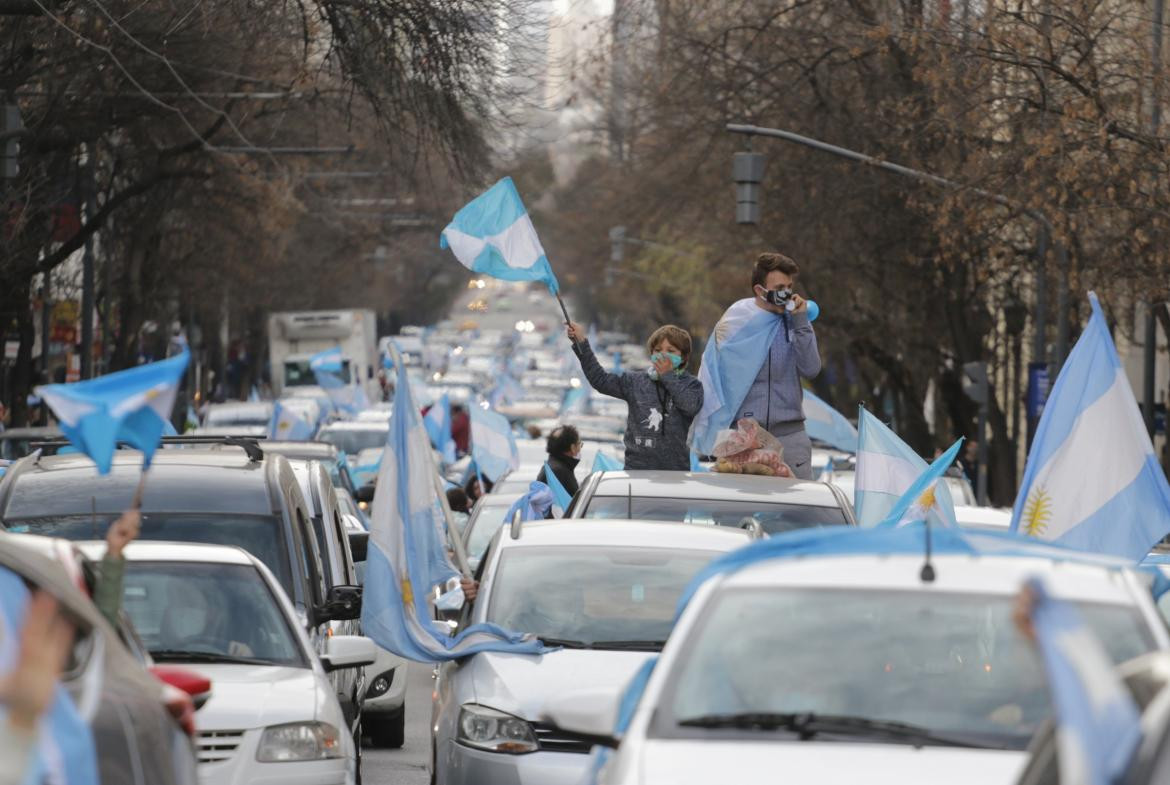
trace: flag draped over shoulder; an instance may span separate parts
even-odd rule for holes
[[[433,475],[435,470],[428,439],[412,397],[404,371],[401,367],[390,432],[378,476],[372,511],[361,622],[364,632],[382,647],[405,658],[421,662],[448,661],[483,651],[539,654],[545,650],[542,643],[530,635],[519,634],[491,624],[472,625],[453,638],[433,621],[428,599],[431,590],[457,574],[446,558],[440,510]]]
[[[858,449],[859,435],[858,430],[839,412],[809,390],[803,390],[803,412],[805,419],[805,428],[810,438],[845,452],[856,453]]]
[[[498,482],[503,476],[519,467],[519,453],[509,421],[502,415],[473,406],[470,411],[471,449],[473,460],[482,474],[493,483]]]
[[[1057,752],[1061,784],[1066,785],[1111,785],[1121,781],[1142,736],[1138,708],[1115,669],[1104,647],[1085,622],[1077,608],[1069,602],[1051,597],[1041,581],[1034,579],[1026,584],[1032,596],[1031,617],[1036,643],[1045,665],[1056,715]]]
[[[733,419],[765,361],[781,322],[775,315],[758,307],[754,299],[739,300],[728,308],[714,328],[703,354],[699,376],[704,392],[703,406],[691,425],[690,446],[700,454],[711,455],[718,432],[731,426]]]
[[[905,494],[928,469],[928,464],[879,419],[864,408],[859,408],[859,445],[857,455],[854,506],[859,527],[874,526],[888,519]],[[936,506],[932,508],[930,521],[934,524],[956,526],[953,500],[945,482],[938,482],[934,487]],[[954,455],[943,471],[953,462]]]
[[[526,209],[510,177],[505,177],[459,210],[441,234],[440,248],[450,248],[460,263],[474,272],[509,281],[541,281],[554,295],[559,291],[559,285]]]
[[[1097,553],[1108,553],[1140,561],[1154,544],[1170,531],[1170,489],[1156,457],[1127,377],[1123,369],[1096,296],[1090,293],[1092,316],[1067,359],[1051,391],[1034,438],[1013,512],[1012,529],[1020,533]]]
[[[81,382],[40,386],[35,391],[52,410],[59,421],[61,430],[71,444],[94,460],[103,475],[109,472],[118,442],[124,442],[143,452],[144,465],[148,465],[164,434],[173,409],[179,386],[189,360],[189,353],[184,349],[180,354],[162,361],[140,366]]]
[[[23,781],[29,783],[49,782],[64,785],[98,785],[99,779],[95,744],[91,730],[60,683],[54,685],[54,696],[47,712],[40,722],[38,729],[37,749],[30,759],[30,769]],[[7,677],[20,658],[21,638],[30,598],[30,594],[22,578],[6,568],[0,568],[0,679]],[[0,703],[0,723],[7,727],[5,707]],[[0,761],[0,765],[10,765],[12,761]]]

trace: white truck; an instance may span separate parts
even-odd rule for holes
[[[347,381],[355,380],[362,385],[370,402],[381,400],[381,391],[377,373],[379,366],[375,313],[370,309],[354,310],[280,312],[270,314],[268,322],[269,354],[273,391],[277,397],[290,395],[299,387],[310,388],[316,386],[316,379],[310,367],[310,359],[315,353],[339,347],[343,357],[343,378]]]

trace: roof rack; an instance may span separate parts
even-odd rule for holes
[[[259,462],[263,460],[265,454],[257,442],[267,437],[259,436],[224,436],[190,435],[188,436],[166,436],[162,438],[162,445],[219,445],[232,446],[242,448],[251,462]],[[69,445],[69,441],[65,438],[34,442],[29,445],[33,450],[40,449],[44,455],[56,455],[59,448]],[[134,449],[134,445],[121,441],[117,445],[117,449]]]

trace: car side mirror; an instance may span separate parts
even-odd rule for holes
[[[356,563],[367,561],[368,543],[369,533],[364,531],[351,531],[347,536],[353,561]]]
[[[552,724],[560,731],[576,740],[599,746],[615,749],[619,746],[619,740],[615,735],[615,728],[623,690],[587,689],[562,693],[546,702],[541,718]]]
[[[360,619],[362,603],[362,586],[338,585],[329,589],[325,602],[317,615],[319,620],[326,621],[340,621]]]
[[[334,635],[328,638],[325,645],[325,651],[320,656],[321,663],[326,672],[331,672],[342,669],[365,667],[374,663],[377,655],[377,649],[374,643],[370,638],[362,636]]]

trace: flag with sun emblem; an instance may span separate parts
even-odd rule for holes
[[[1095,294],[1089,293],[1092,315],[1056,380],[1036,432],[1013,513],[1012,531],[1096,553],[1117,555],[1140,561],[1154,544],[1170,531],[1170,488],[1156,458],[1140,412]]]
[[[877,526],[902,526],[913,523],[926,521],[931,512],[941,513],[940,504],[936,489],[940,480],[956,459],[963,441],[961,437],[945,452],[933,461],[930,465],[910,486],[890,511],[887,517]]]

